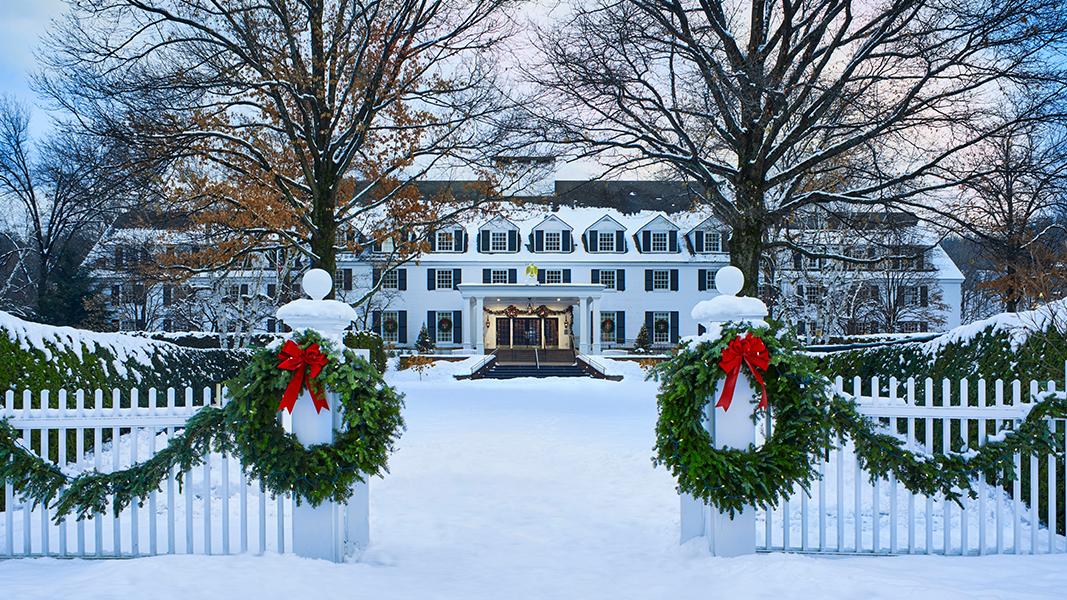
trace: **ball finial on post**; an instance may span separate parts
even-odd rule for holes
[[[744,283],[744,275],[742,271],[735,266],[730,265],[722,268],[715,273],[715,284],[717,291],[721,294],[731,296],[735,296],[742,290]]]
[[[322,300],[331,292],[333,285],[333,281],[328,272],[322,269],[315,268],[308,271],[302,276],[302,288],[314,301]]]

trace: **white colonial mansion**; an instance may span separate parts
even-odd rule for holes
[[[589,182],[555,181],[555,193],[493,216],[438,228],[431,237],[429,251],[396,267],[383,269],[380,257],[391,248],[369,245],[365,251],[339,255],[336,276],[337,297],[354,302],[376,287],[377,291],[357,308],[365,320],[361,325],[382,335],[388,345],[412,348],[422,327],[438,348],[482,352],[500,348],[571,349],[587,353],[632,346],[643,325],[653,346],[670,346],[699,329],[688,310],[714,293],[713,276],[729,259],[729,230],[708,215],[692,211],[684,185],[670,182],[611,181]],[[959,324],[961,273],[938,245],[921,246],[915,223],[903,223],[909,241],[900,243],[901,222],[890,228],[882,221],[865,228],[876,233],[858,237],[825,222],[790,232],[813,249],[808,255],[784,249],[760,289],[776,317],[794,321],[800,330],[815,339],[837,334],[934,330]],[[283,326],[272,317],[283,287],[307,266],[265,261],[223,274],[195,277],[180,291],[170,286],[139,283],[126,276],[131,257],[143,252],[136,246],[161,237],[145,227],[119,227],[92,252],[99,276],[110,283],[108,291],[117,329],[280,331]],[[860,237],[887,247],[896,243],[893,260],[843,267],[819,255],[873,256]],[[191,307],[221,306],[211,314],[192,312]],[[886,242],[890,229],[898,242]],[[919,248],[911,257],[904,247]]]

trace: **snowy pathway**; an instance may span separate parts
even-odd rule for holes
[[[360,564],[336,565],[284,556],[162,557],[123,561],[20,560],[0,562],[0,588],[5,599],[74,597],[255,598],[489,599],[830,598],[1054,598],[1067,589],[1067,556],[955,558],[919,557],[835,559],[776,554],[734,559],[711,559],[700,545],[677,546],[677,500],[669,474],[650,465],[655,410],[652,384],[572,380],[456,383],[443,378],[419,382],[404,378],[397,383],[407,394],[407,429],[386,480],[372,483],[372,545]]]

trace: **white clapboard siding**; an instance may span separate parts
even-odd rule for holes
[[[172,471],[159,488],[117,514],[95,514],[83,521],[71,515],[56,524],[48,507],[31,507],[14,493],[12,486],[4,484],[4,510],[0,518],[0,557],[43,556],[127,557],[173,553],[222,554],[253,552],[285,552],[287,536],[291,536],[291,497],[276,497],[260,489],[259,482],[245,477],[236,458],[213,453],[206,463],[184,474],[179,485],[178,473]],[[23,392],[6,391],[0,409],[0,416],[19,432],[22,446],[51,461],[70,475],[94,469],[109,472],[140,462],[166,447],[169,439],[181,431],[186,421],[206,405],[224,403],[216,388],[197,390],[94,390]]]
[[[1019,478],[1005,489],[978,480],[975,485],[977,498],[964,497],[961,506],[942,498],[912,494],[893,478],[873,482],[857,461],[847,440],[842,441],[816,467],[821,479],[808,492],[798,489],[775,509],[758,508],[757,549],[855,554],[938,554],[957,555],[1067,553],[1067,539],[1055,530],[1064,531],[1063,518],[1057,514],[1061,503],[1067,503],[1067,492],[1058,493],[1057,487],[1067,476],[1063,460],[1052,456],[1014,457],[1015,472],[1027,477],[1026,495]],[[910,379],[899,381],[893,377],[855,378],[848,385],[838,376],[834,381],[835,390],[852,394],[862,412],[918,452],[932,454],[980,448],[999,432],[1017,425],[1029,413],[1030,405],[1041,392],[1057,392],[1057,382]],[[1054,434],[1067,445],[1067,419],[1049,419]],[[809,513],[816,506],[819,514],[816,519]]]

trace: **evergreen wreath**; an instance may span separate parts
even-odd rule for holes
[[[305,448],[293,434],[284,431],[277,419],[279,401],[292,373],[278,368],[277,350],[261,349],[238,377],[227,383],[232,401],[224,408],[205,406],[187,421],[183,431],[170,439],[166,447],[152,457],[125,470],[106,473],[91,470],[73,478],[21,445],[17,431],[5,420],[0,420],[0,482],[11,482],[15,493],[31,503],[51,506],[55,522],[72,513],[80,520],[107,511],[109,503],[117,515],[134,501],[142,502],[153,492],[176,466],[179,485],[188,470],[203,463],[211,451],[235,453],[245,470],[273,494],[292,493],[297,502],[304,500],[315,506],[327,500],[343,502],[351,495],[351,485],[370,476],[386,474],[388,457],[405,425],[401,413],[404,397],[385,383],[381,375],[366,361],[347,348],[342,351],[310,329],[292,337],[303,349],[316,343],[329,360],[315,381],[327,391],[336,392],[343,412],[342,427],[331,444],[320,444]]]
[[[977,497],[974,483],[981,474],[991,486],[1016,479],[1013,455],[1063,455],[1063,442],[1049,429],[1046,419],[1067,417],[1067,398],[1049,394],[1042,397],[1021,423],[975,450],[929,456],[906,447],[906,442],[871,418],[862,415],[852,398],[837,392],[826,377],[818,373],[814,361],[800,351],[800,346],[789,329],[774,322],[757,328],[735,323],[726,324],[717,340],[683,345],[672,359],[654,367],[649,376],[661,380],[654,463],[666,467],[677,480],[679,491],[695,496],[732,515],[748,506],[776,506],[799,486],[807,492],[818,475],[815,465],[835,444],[835,439],[851,439],[858,460],[872,481],[892,475],[909,491],[930,496],[939,494],[960,504],[963,496]],[[769,366],[763,376],[774,423],[771,436],[761,447],[715,449],[710,433],[704,428],[704,417],[717,385],[727,375],[719,365],[723,350],[737,337],[750,332],[762,339],[770,355]],[[740,369],[756,389],[757,384],[748,368]]]

